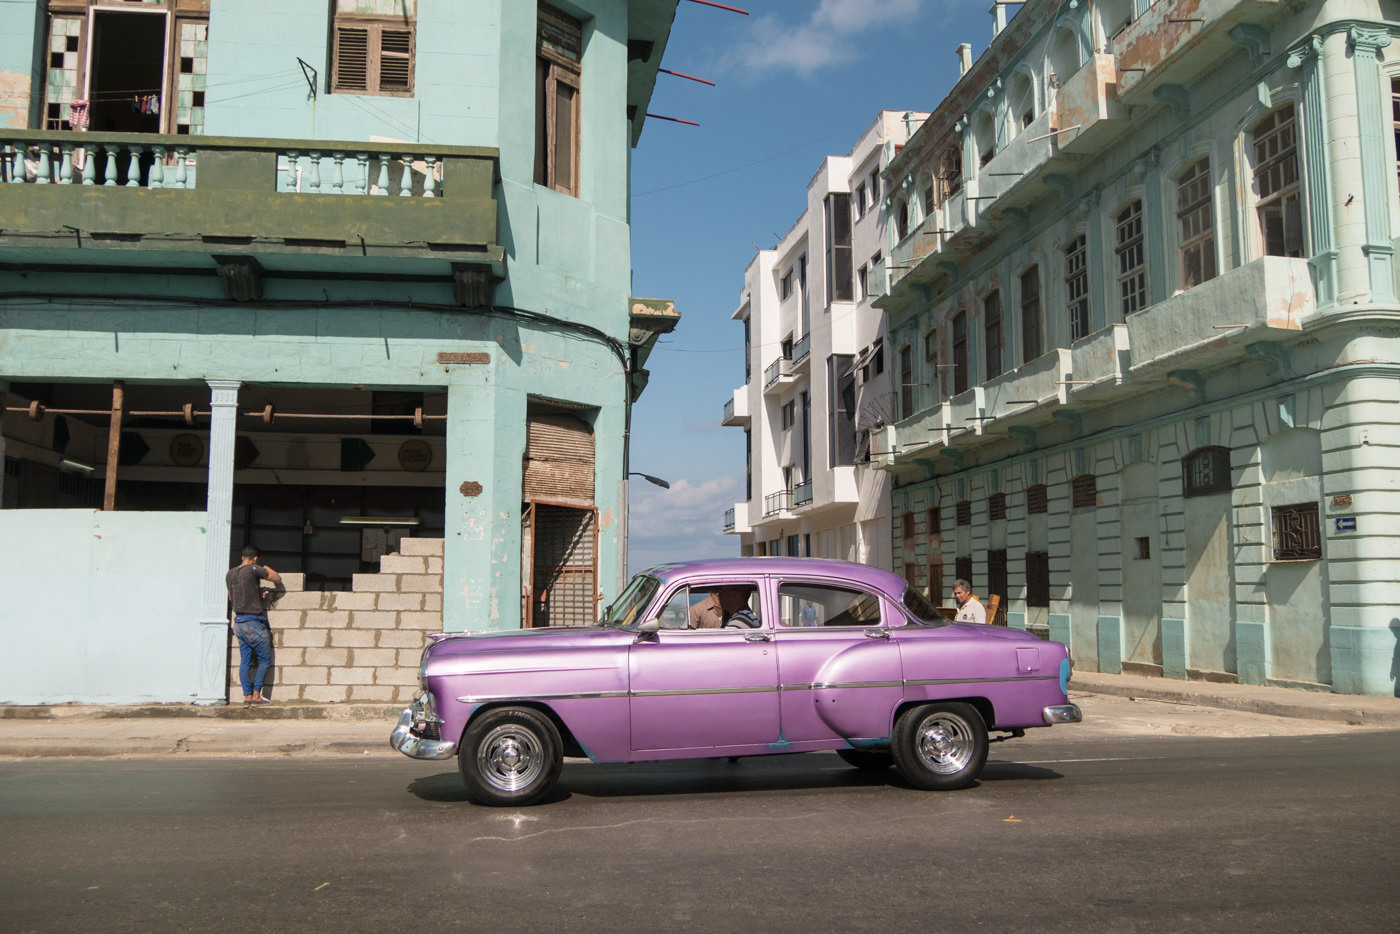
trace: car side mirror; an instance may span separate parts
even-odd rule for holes
[[[638,632],[649,633],[657,632],[661,627],[659,619],[651,619],[643,622],[638,626]]]

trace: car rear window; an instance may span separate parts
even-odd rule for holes
[[[926,625],[945,625],[950,621],[930,600],[914,587],[910,586],[905,589],[902,599],[903,606],[915,622]]]

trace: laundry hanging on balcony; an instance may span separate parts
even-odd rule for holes
[[[149,94],[145,95],[133,95],[131,109],[133,113],[148,114],[155,115],[160,113],[160,95]]]

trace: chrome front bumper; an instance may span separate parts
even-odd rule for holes
[[[1075,723],[1082,722],[1082,712],[1076,704],[1065,704],[1044,707],[1042,711],[1042,716],[1046,725],[1053,725],[1057,723]]]
[[[456,751],[456,742],[422,736],[414,731],[416,724],[439,722],[421,698],[403,711],[389,741],[392,748],[412,758],[435,760],[450,758]]]

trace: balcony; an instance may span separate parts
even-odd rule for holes
[[[748,396],[748,387],[744,386],[734,390],[732,398],[724,402],[721,424],[725,426],[732,426],[747,427],[751,421]]]
[[[764,393],[795,381],[796,373],[792,360],[786,357],[780,357],[767,367],[764,374]]]
[[[724,512],[723,531],[732,533],[735,529],[735,518],[736,510],[732,507]]]
[[[810,361],[811,338],[810,333],[804,335],[793,345],[792,356],[792,362],[794,370],[803,369],[807,366]]]
[[[810,504],[813,500],[813,483],[810,478],[796,485],[793,492],[793,507],[799,507]]]
[[[1162,369],[1201,368],[1239,351],[1239,346],[1277,338],[1303,329],[1305,323],[1318,314],[1308,260],[1265,256],[1129,316],[1126,323],[1128,352],[1125,366],[1134,378]],[[1082,378],[1076,368],[1075,379]]]
[[[783,490],[764,497],[763,517],[766,519],[781,514],[789,512],[792,508],[793,490]]]
[[[977,202],[979,215],[1010,206],[1028,204],[1044,194],[1038,173],[1056,152],[1056,139],[1053,122],[1055,111],[1047,109],[1037,117],[988,162],[977,174],[978,194],[985,199]]]
[[[1068,379],[1070,399],[1105,388],[1112,388],[1122,384],[1129,364],[1129,330],[1126,324],[1114,324],[1097,331],[1074,343],[1070,351],[1071,359],[1071,375]]]
[[[1126,105],[1151,103],[1157,88],[1166,85],[1189,85],[1207,67],[1244,47],[1253,56],[1267,56],[1269,52],[1268,34],[1263,27],[1279,12],[1280,0],[1253,0],[1245,4],[1234,0],[1198,0],[1188,14],[1183,12],[1179,4],[1154,3],[1112,40],[1111,50],[1116,56],[1120,73],[1119,99]]]
[[[1085,155],[1097,153],[1104,144],[1125,127],[1126,108],[1120,103],[1117,94],[1119,78],[1118,65],[1113,55],[1099,53],[1091,56],[1087,62],[1057,90],[1053,103],[1051,130],[1058,131],[1056,139],[1059,150],[1068,154]]]
[[[0,127],[0,184],[4,185],[6,220],[0,239],[0,263],[119,264],[158,262],[152,259],[132,260],[132,250],[159,252],[162,267],[214,269],[211,256],[251,257],[266,268],[386,274],[452,274],[457,264],[485,267],[497,278],[504,272],[503,248],[497,244],[497,207],[493,194],[499,154],[492,148],[301,140],[272,140],[31,130]]]

